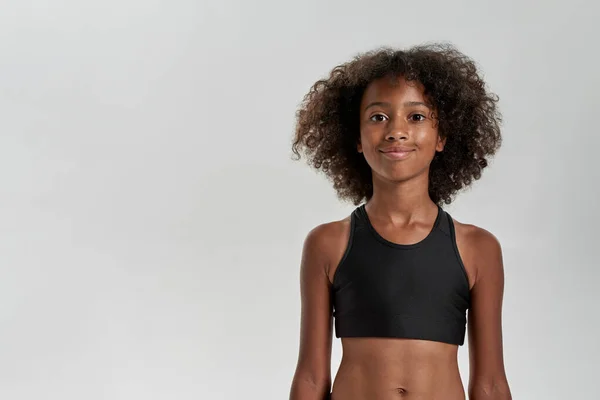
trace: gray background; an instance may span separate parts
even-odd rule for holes
[[[491,89],[499,95],[504,116],[504,145],[481,180],[445,209],[461,222],[476,224],[494,233],[503,245],[505,261],[504,344],[507,373],[515,399],[599,399],[598,238],[598,127],[598,26],[599,8],[591,2],[473,1],[450,2],[266,1],[11,1],[2,1],[0,15],[0,399],[286,399],[297,357],[299,326],[299,261],[303,237],[317,224],[345,217],[354,206],[338,202],[326,178],[289,159],[295,110],[311,84],[357,53],[383,45],[404,47],[429,41],[449,41],[478,62]],[[468,349],[464,345],[458,355],[465,386],[468,378]],[[335,374],[342,353],[338,340],[334,341],[332,369]]]

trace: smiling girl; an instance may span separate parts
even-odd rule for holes
[[[313,227],[304,240],[300,269],[301,321],[299,356],[290,392],[290,400],[369,400],[374,399],[465,400],[465,393],[457,362],[458,349],[468,336],[470,367],[468,388],[469,400],[508,400],[512,398],[504,369],[501,320],[504,284],[504,271],[501,246],[495,236],[481,227],[456,221],[441,206],[451,203],[457,193],[479,179],[501,143],[498,97],[488,92],[474,62],[451,46],[433,44],[399,50],[384,48],[358,55],[350,61],[333,69],[328,78],[315,82],[297,113],[297,126],[292,148],[297,157],[302,152],[310,165],[325,172],[341,200],[351,201],[356,207],[346,218]],[[332,386],[330,370],[332,331],[342,342],[343,356]]]

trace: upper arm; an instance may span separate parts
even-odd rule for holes
[[[331,372],[332,318],[332,306],[328,273],[331,262],[331,247],[334,233],[331,225],[323,224],[310,231],[304,242],[300,266],[300,287],[301,305],[300,338],[299,353],[292,391],[310,390],[316,392],[318,398],[329,391],[331,380]],[[299,385],[310,387],[310,389],[299,389]]]
[[[468,320],[470,365],[470,371],[469,390],[473,399],[486,398],[495,398],[509,399],[510,395],[505,370],[503,356],[502,325],[502,308],[504,289],[504,269],[501,245],[495,236],[480,228],[472,233],[473,259],[476,269],[476,279],[471,291],[471,303]]]

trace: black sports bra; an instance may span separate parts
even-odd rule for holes
[[[466,311],[470,305],[470,293],[467,275],[457,248],[454,226],[451,216],[438,205],[438,214],[432,229],[426,238],[416,244],[399,244],[391,242],[379,235],[370,222],[363,203],[351,213],[351,230],[347,247],[333,278],[333,299],[336,337],[388,337],[421,339],[463,345],[466,331]]]

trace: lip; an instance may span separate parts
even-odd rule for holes
[[[405,159],[410,156],[414,149],[402,146],[396,146],[394,147],[387,148],[381,150],[381,151],[385,157],[397,160],[401,160]]]

